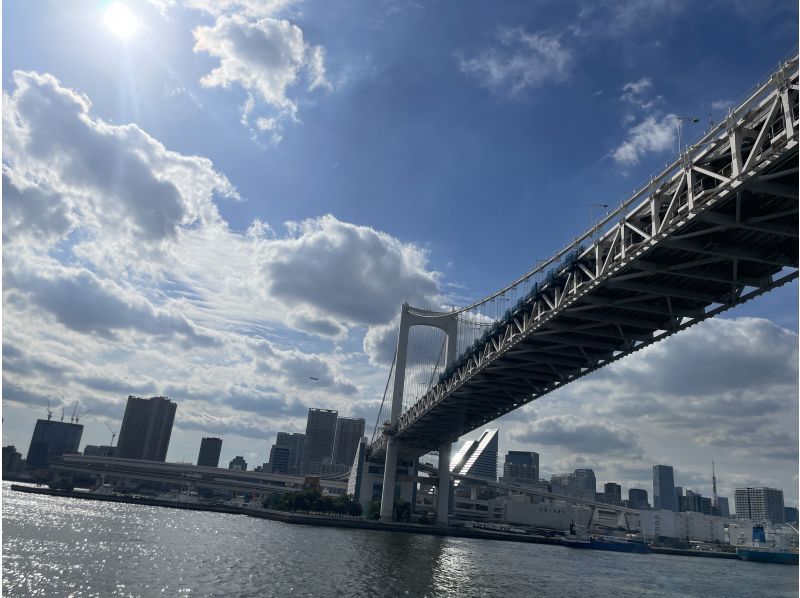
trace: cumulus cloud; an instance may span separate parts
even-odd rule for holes
[[[383,324],[394,317],[403,301],[419,306],[433,306],[440,302],[438,294],[438,274],[427,269],[425,251],[412,244],[404,244],[395,238],[372,228],[343,222],[330,215],[309,220],[291,225],[292,234],[287,238],[264,243],[259,254],[265,282],[273,295],[287,302],[297,302],[353,324]]]
[[[631,128],[627,133],[625,141],[619,146],[613,150],[611,154],[616,163],[622,166],[632,166],[638,163],[643,156],[648,153],[663,152],[674,148],[678,122],[676,115],[668,114],[659,118],[651,115]]]
[[[296,119],[297,101],[289,96],[289,90],[305,78],[308,90],[332,88],[326,77],[324,47],[307,43],[301,27],[285,19],[271,17],[284,3],[225,2],[221,3],[195,2],[195,6],[217,16],[213,26],[201,26],[194,30],[195,52],[204,52],[219,60],[219,65],[200,79],[201,84],[206,87],[230,87],[235,85],[246,91],[248,95],[242,110],[242,123],[248,126],[258,100],[272,109],[272,115],[255,117],[256,130],[269,132],[274,143],[280,142],[284,121]]]
[[[529,33],[521,27],[501,29],[495,37],[496,45],[481,51],[477,56],[468,59],[460,58],[459,65],[462,72],[474,79],[481,85],[501,95],[515,98],[527,90],[538,88],[549,81],[562,82],[568,79],[573,57],[570,50],[563,46],[559,37],[536,33]]]
[[[218,222],[219,217],[212,199],[215,194],[236,197],[236,192],[226,178],[215,171],[209,160],[170,151],[135,125],[111,125],[91,115],[91,103],[87,97],[63,86],[50,74],[15,71],[12,77],[16,88],[11,95],[4,93],[3,112],[4,187],[11,192],[11,222],[4,230],[4,237],[13,243],[13,232],[38,230],[52,238],[65,235],[77,219],[95,235],[113,244],[121,237],[136,239],[138,244],[154,244],[174,238],[178,228],[200,222],[208,224]],[[31,210],[42,210],[46,218],[31,219]]]
[[[607,421],[587,421],[572,415],[542,417],[533,421],[525,431],[511,432],[511,438],[515,441],[540,445],[556,445],[573,452],[588,454],[618,454],[633,455],[641,452],[636,434],[623,427]]]

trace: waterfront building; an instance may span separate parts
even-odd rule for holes
[[[320,473],[323,460],[332,458],[334,445],[338,412],[333,410],[310,408],[308,414],[303,452],[302,467],[302,473],[316,475]]]
[[[22,471],[23,467],[22,454],[18,451],[14,445],[9,445],[2,448],[2,472],[4,473],[14,472],[14,473]]]
[[[276,444],[271,447],[269,458],[269,467],[264,470],[270,473],[277,473],[284,474],[288,473],[290,458],[291,456],[289,447],[281,446]]]
[[[681,497],[681,511],[686,512],[697,512],[712,515],[712,503],[711,498],[704,497],[700,494],[687,489],[685,496]]]
[[[675,492],[673,467],[665,465],[655,465],[653,468],[653,505],[654,510],[661,510],[678,511],[678,506]]]
[[[798,509],[793,507],[784,507],[784,517],[785,523],[791,523],[798,524]]]
[[[603,495],[605,503],[618,506],[622,504],[621,491],[621,486],[618,484],[609,482],[604,485],[604,491]]]
[[[289,455],[288,473],[295,474],[301,472],[302,468],[303,451],[305,438],[305,434],[299,433],[278,432],[276,439],[275,445],[289,449]]]
[[[48,460],[54,457],[70,453],[77,453],[82,435],[83,425],[75,423],[64,422],[47,419],[37,419],[26,460],[27,469],[39,469],[46,468]]]
[[[597,483],[595,474],[592,469],[584,468],[579,469],[575,469],[573,473],[575,486],[580,489],[591,490],[592,492],[596,492]]]
[[[737,518],[747,518],[759,523],[767,521],[778,524],[785,522],[783,490],[768,487],[752,488],[735,488],[734,500]]]
[[[247,471],[247,463],[242,456],[237,456],[229,462],[228,470],[243,471]]]
[[[332,465],[345,465],[348,469],[352,466],[359,443],[364,435],[365,425],[365,420],[362,418],[353,418],[339,417],[336,424],[336,428],[333,452],[333,457],[331,461]]]
[[[508,451],[505,458],[503,470],[503,476],[513,483],[513,481],[523,482],[530,481],[537,481],[539,470],[539,456],[537,452],[515,451]]]
[[[480,478],[493,481],[497,481],[498,437],[498,429],[486,429],[478,440],[467,440],[452,460],[451,472],[457,474]],[[457,480],[454,485],[459,485]]]
[[[168,448],[177,405],[166,397],[144,398],[129,396],[127,402],[118,441],[118,456],[122,458],[151,460],[165,462]]]
[[[718,515],[725,518],[730,518],[729,499],[726,497],[718,496]]]
[[[222,439],[214,437],[206,437],[202,438],[197,461],[197,466],[218,467],[221,451],[222,443]]]
[[[683,512],[683,502],[684,492],[683,487],[675,486],[675,500],[676,512]]]
[[[648,500],[648,494],[646,489],[632,488],[629,491],[628,503],[630,508],[637,509],[649,509],[650,507]]]

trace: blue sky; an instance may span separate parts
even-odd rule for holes
[[[180,404],[169,459],[194,461],[201,435],[223,435],[223,459],[244,453],[251,464],[262,463],[277,430],[302,431],[307,406],[334,407],[372,422],[385,379],[393,320],[404,300],[429,308],[463,303],[499,288],[566,244],[598,215],[591,203],[616,204],[677,153],[676,116],[698,116],[700,124],[683,126],[684,141],[696,137],[797,47],[796,3],[723,0],[707,3],[628,0],[613,2],[315,2],[228,0],[128,0],[139,29],[124,41],[103,21],[111,2],[16,2],[3,5],[4,440],[26,452],[34,418],[44,416],[46,402],[89,407],[84,438],[91,443],[108,442],[104,420],[118,430],[127,394],[168,394]],[[514,414],[501,423],[501,449],[537,449],[553,471],[593,465],[600,480],[649,487],[650,464],[673,463],[684,486],[709,492],[709,463],[714,457],[726,493],[736,484],[767,484],[785,488],[788,503],[797,501],[797,288],[796,283],[662,344]],[[638,376],[666,362],[685,372],[690,351],[734,342],[744,334],[756,340],[711,362],[677,398],[671,384],[635,386]],[[714,429],[694,429],[698,404],[715,415]],[[752,404],[760,407],[754,427],[745,426]],[[747,372],[760,367],[734,384],[728,368]],[[758,359],[776,350],[775,366]],[[672,410],[676,401],[687,401],[683,415]],[[649,410],[631,405],[638,393]]]

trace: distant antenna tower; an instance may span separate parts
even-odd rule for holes
[[[712,485],[713,507],[718,508],[717,485],[713,459],[712,462]]]

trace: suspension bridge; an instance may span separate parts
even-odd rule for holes
[[[398,458],[409,462],[430,451],[439,452],[439,522],[446,522],[451,443],[466,433],[632,353],[793,280],[798,277],[798,57],[786,61],[737,106],[730,109],[726,118],[681,152],[671,164],[566,247],[508,286],[470,305],[440,313],[402,305],[397,349],[383,397],[392,389],[387,419],[383,403],[366,454],[371,463],[383,462],[382,518],[391,520]]]

